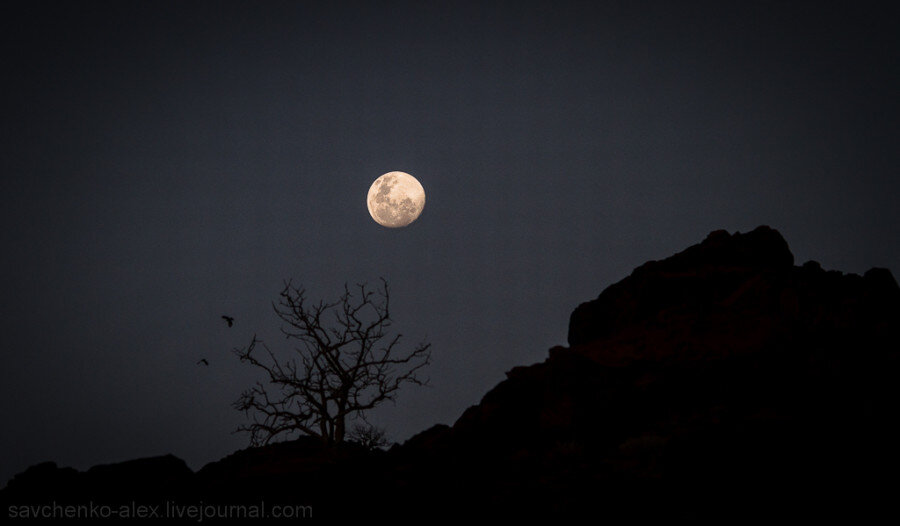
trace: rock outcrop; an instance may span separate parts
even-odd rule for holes
[[[511,510],[521,502],[543,502],[542,509],[568,510],[601,505],[625,517],[705,516],[769,516],[776,511],[860,514],[886,507],[876,471],[900,467],[893,443],[900,437],[895,420],[900,394],[896,378],[900,368],[900,289],[888,270],[874,269],[861,276],[823,270],[815,261],[796,267],[786,242],[777,231],[763,226],[743,235],[714,231],[701,243],[667,259],[647,263],[572,312],[568,347],[553,347],[544,363],[516,368],[477,405],[468,409],[451,428],[411,439],[404,447],[430,452],[442,448],[453,469],[480,473],[477,478]]]

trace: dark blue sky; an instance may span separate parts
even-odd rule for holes
[[[413,342],[426,337],[434,344],[430,388],[410,388],[372,417],[397,441],[438,422],[451,423],[514,366],[541,361],[550,346],[565,343],[569,312],[647,260],[664,258],[720,228],[745,231],[765,223],[783,232],[799,263],[814,258],[827,268],[860,273],[875,265],[900,271],[898,151],[900,47],[897,9],[864,3],[674,2],[63,2],[33,1],[0,6],[3,72],[0,162],[2,300],[0,374],[0,483],[33,463],[49,459],[81,469],[98,464],[172,452],[196,468],[246,445],[245,436],[229,434],[244,418],[229,405],[257,376],[228,352],[257,333],[274,347],[285,348],[270,306],[287,277],[306,285],[313,297],[334,296],[345,283],[387,278],[392,285],[395,326]],[[406,229],[388,230],[371,221],[364,202],[371,181],[392,169],[410,172],[424,185],[428,200],[421,218]],[[221,314],[235,316],[234,328],[226,329]]]

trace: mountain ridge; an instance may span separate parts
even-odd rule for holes
[[[385,451],[371,451],[353,444],[331,450],[309,438],[241,450],[192,472],[168,456],[79,473],[44,463],[18,474],[0,494],[0,502],[40,501],[50,495],[75,499],[98,495],[151,499],[172,498],[227,502],[268,499],[313,504],[322,516],[414,515],[436,509],[484,509],[502,516],[575,515],[596,506],[600,498],[607,516],[625,518],[770,517],[772,512],[855,517],[887,509],[889,501],[876,473],[900,467],[893,445],[900,436],[893,418],[900,395],[895,379],[900,368],[900,288],[890,271],[874,267],[862,276],[824,270],[813,260],[797,267],[786,241],[776,230],[763,226],[743,234],[714,231],[701,242],[665,259],[647,262],[572,311],[567,345],[551,348],[544,362],[512,368],[504,379],[450,425],[436,425]],[[365,492],[350,509],[329,488],[352,485],[364,481]],[[404,506],[386,510],[394,495],[404,495]]]

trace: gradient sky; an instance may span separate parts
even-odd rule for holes
[[[515,366],[542,361],[549,347],[565,343],[570,311],[647,260],[660,259],[702,240],[710,230],[746,231],[765,223],[783,232],[799,263],[813,258],[829,269],[860,273],[875,265],[900,272],[899,137],[900,49],[897,8],[862,3],[610,2],[59,2],[5,2],[0,9],[2,49],[0,183],[2,293],[0,375],[0,486],[16,472],[45,459],[76,468],[172,452],[196,469],[248,444],[245,436],[230,434],[245,418],[229,405],[258,376],[229,352],[258,334],[274,348],[285,348],[271,306],[287,277],[305,285],[313,298],[335,296],[346,282],[390,280],[395,324],[411,344],[425,337],[434,344],[429,388],[410,387],[372,417],[398,442],[436,423],[451,423]],[[424,185],[428,200],[421,218],[406,229],[385,229],[371,220],[364,202],[373,179],[393,169],[410,172]],[[235,326],[228,330],[220,315],[235,316]]]

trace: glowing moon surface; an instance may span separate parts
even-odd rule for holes
[[[418,218],[424,208],[425,200],[425,192],[418,180],[405,172],[393,171],[384,174],[375,180],[368,191],[367,202],[369,213],[376,222],[385,227],[394,228],[407,226]]]

